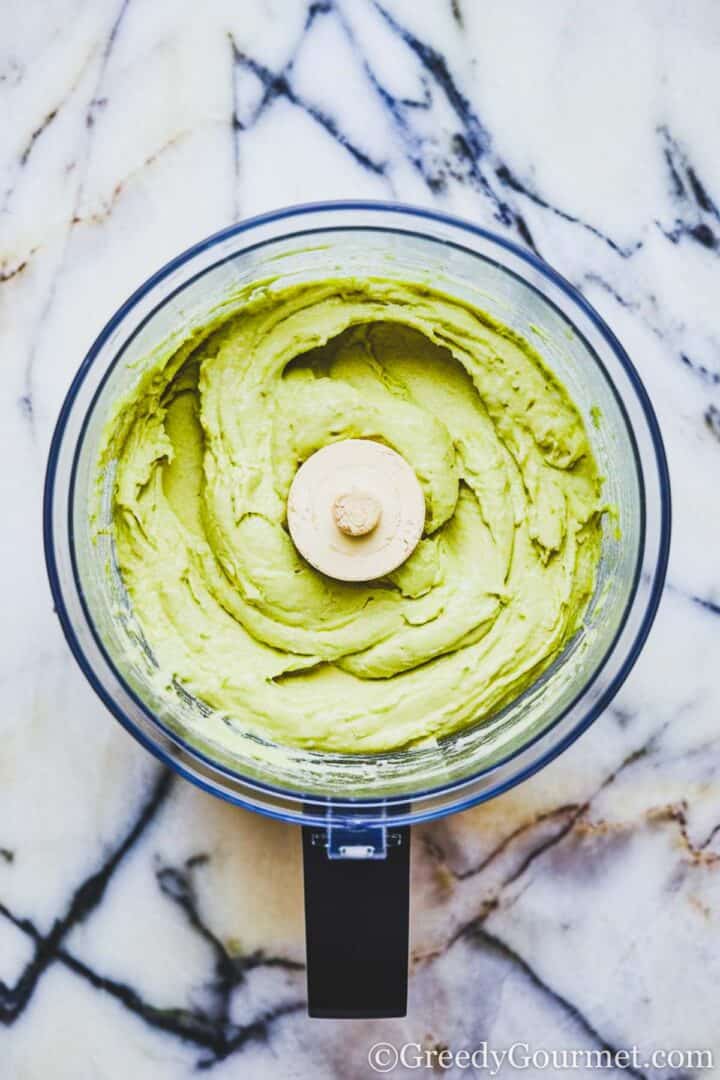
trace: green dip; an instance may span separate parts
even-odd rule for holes
[[[390,280],[342,280],[257,289],[235,312],[192,334],[179,348],[156,358],[108,422],[100,470],[116,465],[111,521],[117,559],[139,625],[168,686],[175,680],[241,729],[289,746],[344,752],[381,752],[432,740],[496,711],[523,692],[560,653],[580,625],[595,582],[602,541],[601,481],[581,416],[569,395],[526,341],[482,312],[427,288]],[[349,585],[322,576],[299,557],[287,531],[286,498],[298,465],[326,443],[349,438],[380,439],[412,465],[426,495],[425,535],[407,562],[385,580]]]

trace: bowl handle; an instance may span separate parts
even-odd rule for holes
[[[410,826],[391,826],[385,817],[386,824],[354,826],[303,826],[303,848],[307,965],[308,1013],[313,1018],[378,1018],[406,1016],[408,963]]]

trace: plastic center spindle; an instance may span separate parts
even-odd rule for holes
[[[382,507],[378,499],[370,493],[354,491],[340,495],[333,501],[333,515],[336,525],[345,535],[357,537],[367,535],[378,525],[382,512]]]

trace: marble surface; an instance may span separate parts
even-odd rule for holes
[[[585,0],[380,0],[174,0],[31,0],[0,6],[0,350],[7,378],[1,404],[4,603],[0,606],[3,700],[0,758],[0,1080],[177,1080],[205,1070],[217,1077],[370,1077],[366,1051],[377,1040],[428,1046],[596,1048],[713,1048],[720,1076],[720,689],[720,330],[719,5],[713,0]],[[138,283],[180,249],[240,217],[292,202],[341,197],[395,198],[450,209],[532,247],[582,289],[630,350],[658,410],[674,479],[675,531],[668,585],[650,642],[615,704],[573,748],[534,780],[483,807],[414,830],[411,1005],[406,1021],[311,1022],[306,1018],[299,830],[224,805],[164,771],[106,713],[74,664],[51,609],[40,542],[41,489],[51,428],[72,374],[103,322]],[[632,1075],[686,1077],[688,1070],[642,1068]]]

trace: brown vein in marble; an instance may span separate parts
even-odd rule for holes
[[[32,132],[24,149],[20,155],[19,160],[20,165],[24,166],[29,158],[36,142],[58,115],[60,107],[59,105],[48,112],[41,122]]]
[[[88,166],[92,150],[93,134],[95,126],[92,114],[98,100],[102,99],[102,90],[108,65],[122,24],[130,4],[130,0],[121,0],[104,45],[100,59],[98,73],[93,90],[85,110],[86,128],[87,133],[82,165],[71,214],[66,231],[64,244],[56,265],[36,324],[38,328],[35,337],[30,346],[24,374],[24,391],[20,400],[27,403],[26,412],[30,422],[30,429],[34,438],[33,406],[34,376],[34,368],[40,334],[52,308],[65,265],[74,221],[77,216],[83,195]]]
[[[0,213],[6,213],[17,185],[19,176],[27,165],[35,149],[38,142],[51,126],[76,91],[96,52],[95,48],[91,48],[80,65],[68,88],[56,105],[51,108],[31,132],[17,159],[17,168],[15,177],[3,194],[2,205],[0,209]]]
[[[535,816],[508,835],[475,867],[459,872],[449,866],[439,845],[433,840],[426,850],[432,857],[436,858],[457,883],[477,876],[513,845],[521,837],[534,831],[541,824],[551,821],[556,817],[564,819],[555,832],[532,848],[516,867],[506,876],[488,898],[483,901],[479,911],[468,921],[455,930],[444,945],[427,953],[413,956],[416,962],[427,961],[443,953],[467,933],[478,923],[482,923],[490,913],[499,907],[503,892],[522,877],[534,863],[574,831],[581,835],[581,820],[599,794],[612,785],[621,773],[648,755],[651,749],[668,725],[666,722],[659,730],[653,733],[643,745],[629,753],[622,761],[582,803],[566,804]],[[596,828],[602,827],[598,821]],[[584,823],[587,829],[590,823]]]
[[[7,282],[11,280],[24,272],[28,265],[29,260],[29,256],[12,267],[8,267],[7,263],[0,264],[0,284]]]
[[[101,208],[88,214],[82,215],[75,213],[72,219],[72,224],[100,224],[109,218],[117,201],[126,190],[132,181],[160,159],[167,153],[192,134],[190,128],[179,132],[165,141],[159,148],[146,157],[142,163],[128,173],[116,183],[108,199]]]
[[[526,959],[499,937],[489,932],[484,925],[487,919],[500,905],[504,891],[512,884],[520,880],[532,864],[571,835],[582,842],[588,837],[630,834],[640,824],[650,827],[669,824],[675,827],[687,865],[714,869],[720,861],[720,854],[706,850],[720,830],[720,824],[716,825],[699,845],[694,843],[689,835],[687,817],[687,801],[650,808],[639,821],[582,820],[597,796],[614,782],[620,774],[648,755],[668,724],[667,722],[641,746],[627,755],[586,800],[578,804],[570,804],[539,814],[513,831],[471,870],[457,873],[444,860],[441,864],[457,883],[478,875],[522,836],[556,817],[565,819],[555,834],[533,848],[523,860],[482,903],[471,919],[459,927],[441,947],[413,957],[414,965],[431,963],[462,940],[481,946],[486,951],[493,952],[525,976],[536,989],[562,1009],[600,1048],[614,1052],[619,1048],[608,1042],[591,1021],[572,1001],[558,992],[537,973]],[[443,860],[443,852],[431,838],[426,848],[432,858]],[[642,1079],[645,1073],[630,1069],[629,1074]],[[515,903],[524,890],[512,897],[511,904]],[[708,915],[707,908],[698,901],[704,915]]]
[[[36,245],[29,250],[20,260],[16,260],[13,265],[9,259],[0,262],[0,284],[10,281],[18,277],[24,273],[36,253],[41,249],[42,245]]]
[[[651,823],[673,822],[677,827],[681,844],[691,862],[699,866],[711,867],[720,863],[720,854],[706,850],[720,829],[720,824],[713,827],[708,836],[699,844],[695,844],[689,836],[687,815],[688,807],[687,800],[683,799],[677,802],[650,809],[646,815],[646,820]],[[631,823],[627,823],[628,828],[632,827]]]

